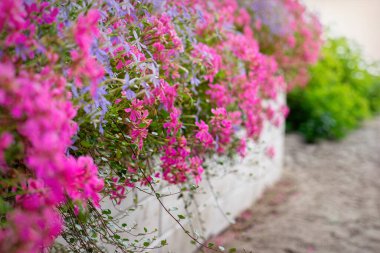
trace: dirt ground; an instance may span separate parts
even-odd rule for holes
[[[301,137],[291,134],[286,137],[285,171],[282,180],[272,188],[266,191],[262,199],[249,210],[242,213],[237,223],[212,241],[223,244],[228,248],[235,247],[238,252],[269,253],[380,253],[380,117],[367,123],[360,129],[352,133],[345,139],[339,142],[330,142],[326,141],[313,145],[303,143]]]

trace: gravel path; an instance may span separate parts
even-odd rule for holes
[[[283,179],[271,189],[266,192],[261,200],[250,209],[244,212],[235,224],[214,240],[229,247],[236,247],[238,252],[269,253],[380,253],[380,117],[367,123],[360,129],[354,132],[341,142],[332,142],[324,141],[315,145],[304,144],[298,135],[287,135],[286,140],[286,148],[285,169]]]

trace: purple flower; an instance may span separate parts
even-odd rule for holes
[[[134,92],[130,89],[128,89],[125,94],[126,98],[129,100],[131,100],[135,98],[136,97],[136,93]]]

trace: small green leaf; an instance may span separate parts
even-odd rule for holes
[[[80,212],[79,211],[78,218],[79,220],[84,223],[87,221],[87,217],[86,213]]]
[[[145,242],[142,244],[146,247],[147,247],[151,244],[149,242]]]
[[[161,240],[161,246],[163,246],[167,245],[167,241],[165,240]]]
[[[237,251],[236,248],[231,248],[230,250],[229,248],[229,253],[235,253]]]
[[[0,214],[6,214],[11,208],[11,206],[5,201],[0,197]]]
[[[91,143],[87,142],[89,141],[83,140],[80,142],[81,146],[82,146],[86,148],[90,148],[92,146]]]
[[[185,219],[186,217],[185,216],[180,214],[179,216],[178,214],[178,218],[181,219]]]

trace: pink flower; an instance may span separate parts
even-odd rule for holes
[[[16,196],[16,201],[26,210],[35,211],[39,210],[42,206],[50,205],[52,203],[49,201],[49,197],[48,195],[49,189],[45,187],[43,181],[34,179],[28,179],[28,181],[22,187],[26,194]]]
[[[61,233],[63,226],[63,222],[57,210],[50,208],[43,208],[38,211],[27,211],[17,208],[8,214],[7,220],[11,225],[8,230],[0,230],[0,252],[10,252],[29,253],[42,252],[45,247],[52,245],[56,237]]]
[[[173,110],[174,106],[175,99],[177,98],[177,89],[178,85],[170,86],[165,80],[161,79],[159,87],[158,87],[153,90],[153,94],[158,98],[163,105],[166,111],[170,111]]]
[[[98,22],[100,18],[100,13],[98,10],[90,9],[86,15],[81,15],[78,19],[76,25],[74,29],[74,34],[75,40],[78,45],[85,55],[89,54],[90,50],[90,48],[95,38],[99,36],[98,23]]]
[[[211,111],[214,115],[211,120],[212,130],[212,134],[218,146],[217,151],[222,154],[225,150],[224,146],[228,145],[231,141],[232,133],[232,126],[231,122],[227,117],[227,113],[225,108],[218,108],[214,109],[211,109]]]
[[[13,137],[9,132],[5,132],[0,134],[0,171],[6,172],[8,169],[7,170],[7,165],[5,159],[4,151],[13,143]]]
[[[194,176],[197,186],[202,179],[202,175],[204,171],[203,166],[202,168],[203,160],[197,156],[196,156],[194,157],[189,158],[190,162],[190,168]]]
[[[126,112],[130,114],[129,119],[133,122],[138,122],[144,118],[146,118],[148,114],[148,111],[143,109],[145,108],[143,106],[143,101],[142,101],[138,99],[134,99],[133,101],[132,99],[132,103],[130,108],[125,109],[125,113]]]
[[[281,108],[282,115],[285,119],[288,115],[289,113],[289,107],[286,105],[282,105]]]
[[[199,59],[205,66],[207,71],[207,76],[206,74],[205,79],[211,82],[213,82],[215,76],[219,71],[221,69],[222,63],[222,58],[217,52],[214,48],[210,47],[205,44],[201,43],[198,43],[198,44],[194,46],[194,50],[192,51],[192,55],[195,59]]]
[[[27,25],[26,16],[26,12],[23,4],[21,0],[2,0],[4,1],[0,1],[0,30],[2,31],[4,27],[4,26],[8,26],[15,30],[20,30],[25,29]]]
[[[181,111],[177,108],[173,108],[172,112],[170,114],[170,121],[165,123],[164,123],[163,127],[167,129],[167,134],[171,134],[173,135],[177,134],[179,130],[182,126],[182,124],[179,120],[180,114],[181,116]]]
[[[242,157],[245,157],[246,155],[247,150],[245,149],[247,149],[246,140],[244,137],[243,139],[241,139],[238,145],[237,150],[238,154]]]
[[[118,205],[120,204],[122,200],[126,198],[126,190],[123,184],[119,182],[119,178],[115,177],[113,178],[112,179],[112,188],[113,188],[110,192],[110,199],[112,200],[116,200],[116,202]]]
[[[229,112],[229,114],[228,115],[231,121],[231,124],[234,126],[240,126],[242,123],[242,113],[239,111],[232,111],[234,112]]]
[[[130,108],[125,109],[125,112],[130,113],[130,121],[131,119],[130,131],[129,133],[132,139],[132,141],[138,145],[139,150],[142,150],[144,140],[147,138],[148,134],[148,128],[153,120],[147,118],[149,115],[149,111],[144,108],[143,101],[137,100],[139,99],[134,99]]]
[[[147,128],[149,125],[144,126],[146,127],[135,127],[130,130],[130,135],[134,143],[138,144],[139,151],[140,150],[142,150],[143,146],[143,141],[147,138],[148,134],[148,132]]]
[[[189,148],[187,146],[187,142],[185,137],[181,136],[180,138],[171,137],[167,145],[163,147],[164,154],[161,158],[162,163],[161,167],[163,168],[163,178],[170,183],[174,184],[181,183],[185,182],[187,178],[186,176],[189,169],[188,165],[186,161],[187,157],[189,156],[190,152]]]
[[[95,97],[99,82],[104,77],[105,71],[104,67],[91,54],[90,50],[95,40],[99,37],[99,33],[98,24],[100,17],[100,12],[94,9],[90,9],[86,15],[80,15],[75,25],[73,31],[75,40],[80,50],[72,50],[71,53],[72,60],[77,63],[69,70],[69,76],[74,78],[75,83],[78,87],[82,87],[83,81],[89,79],[90,81],[90,92],[93,97]]]
[[[204,144],[206,148],[208,148],[212,147],[213,141],[214,141],[212,136],[209,132],[209,128],[207,124],[202,120],[199,122],[194,123],[196,124],[196,125],[199,129],[196,133],[195,137],[203,144]]]
[[[103,190],[104,184],[103,180],[98,178],[98,170],[91,157],[80,156],[76,162],[76,166],[75,170],[76,174],[72,175],[73,176],[72,185],[72,190],[69,194],[75,199],[84,200],[88,200],[86,199],[92,200],[95,206],[99,206],[99,201],[100,199],[98,193]]]
[[[265,150],[267,156],[272,159],[275,157],[275,150],[273,146],[271,146],[267,148],[266,151]]]
[[[217,84],[209,84],[210,89],[206,91],[206,94],[209,95],[211,100],[219,107],[225,107],[229,105],[229,104],[233,102],[233,99],[227,88],[225,86]]]

